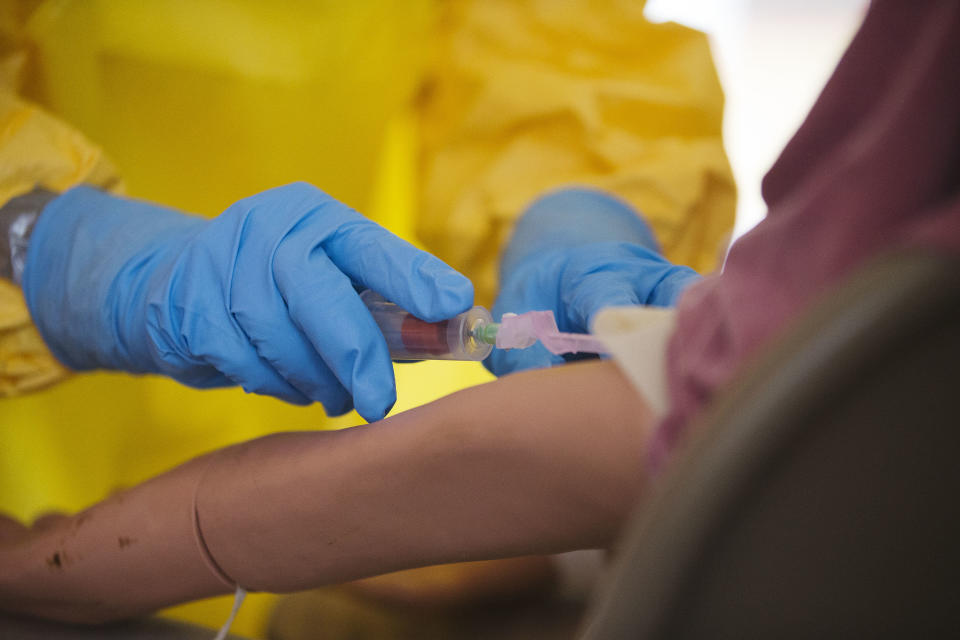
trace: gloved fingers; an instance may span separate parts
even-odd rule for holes
[[[587,332],[594,314],[602,308],[614,306],[626,306],[637,305],[643,302],[634,284],[633,273],[618,268],[609,270],[594,270],[578,274],[574,277],[565,278],[561,285],[561,313],[557,320],[560,331]]]
[[[259,357],[268,364],[287,385],[293,388],[309,402],[320,401],[328,415],[341,415],[352,409],[352,400],[349,393],[340,382],[311,342],[289,315],[289,308],[273,281],[268,265],[255,265],[243,260],[236,265],[237,273],[231,287],[229,306],[231,315]]]
[[[311,404],[312,400],[306,396],[281,377],[275,369],[257,355],[255,351],[249,343],[244,349],[231,351],[225,354],[210,354],[206,356],[209,362],[222,372],[224,376],[235,384],[241,386],[246,392],[275,397],[292,404],[304,406]]]
[[[241,326],[258,353],[287,383],[311,401],[320,402],[328,415],[335,416],[345,414],[354,407],[350,395],[309,340],[291,318],[279,292],[275,292],[279,305],[259,303],[243,294],[233,295],[231,308],[237,323]]]
[[[637,244],[620,242],[607,242],[570,250],[560,278],[560,307],[563,312],[557,322],[564,331],[586,331],[594,314],[603,307],[645,304],[655,304],[656,293],[670,277],[674,273],[694,273],[690,269],[672,264],[655,251]]]
[[[199,389],[206,389],[230,387],[237,386],[237,382],[229,378],[211,365],[204,363],[199,365],[166,369],[162,363],[159,367],[160,372],[164,373],[188,386]]]
[[[498,377],[520,371],[542,368],[546,368],[564,363],[564,359],[560,356],[554,355],[539,343],[537,343],[527,349],[494,349],[484,361],[484,366],[492,373]]]
[[[653,306],[668,307],[676,305],[680,297],[685,290],[700,280],[702,276],[689,267],[678,265],[672,265],[653,289],[645,303]]]
[[[437,258],[419,249],[376,224],[360,217],[356,222],[343,225],[323,242],[323,247],[333,264],[355,283],[378,292],[386,299],[397,304],[422,320],[434,322],[449,318],[468,309],[473,303],[473,286],[470,281]],[[291,236],[300,233],[299,228]]]
[[[290,320],[303,334],[346,391],[352,395],[354,405],[361,416],[370,421],[383,418],[396,401],[396,393],[392,365],[386,343],[381,332],[346,276],[319,250],[310,252],[308,260],[304,260],[298,243],[283,243],[275,254],[274,271],[277,287],[286,304]]]
[[[167,375],[189,386],[203,388],[239,385],[247,392],[273,396],[298,405],[310,404],[310,400],[287,382],[259,355],[242,330],[229,316],[221,304],[201,308],[196,312],[184,311],[187,305],[164,298],[149,304],[146,316],[146,331],[157,372]],[[176,322],[171,321],[169,309],[178,309],[182,311]],[[191,299],[201,296],[205,287],[201,286],[199,291],[189,293],[184,297]],[[203,279],[197,276],[191,285],[195,285]]]

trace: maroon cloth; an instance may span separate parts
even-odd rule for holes
[[[869,259],[892,249],[920,246],[960,252],[960,3],[955,0],[874,0],[859,31],[808,116],[763,181],[763,194],[768,206],[768,217],[732,246],[722,274],[708,278],[686,292],[678,305],[678,325],[668,347],[668,379],[671,407],[657,429],[650,453],[651,470],[657,471],[680,440],[686,427],[716,392],[814,300]]]

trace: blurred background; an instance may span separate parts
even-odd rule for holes
[[[737,215],[734,236],[742,235],[762,219],[766,211],[760,195],[761,179],[804,118],[861,22],[869,2],[865,0],[650,0],[646,7],[647,16],[653,21],[675,21],[707,33],[726,98],[724,125],[725,146],[732,166],[738,189]]]
[[[489,304],[498,249],[518,211],[543,190],[569,181],[610,189],[645,210],[671,259],[707,271],[713,268],[733,210],[733,188],[718,134],[720,97],[701,35],[668,24],[673,22],[706,32],[727,100],[722,133],[738,189],[734,237],[743,234],[765,215],[759,182],[811,105],[864,15],[866,0],[651,0],[646,7],[647,25],[635,2],[436,2],[428,0],[331,1],[181,0],[4,0],[0,15],[15,25],[13,41],[27,52],[20,92],[106,151],[130,194],[212,217],[242,196],[298,179],[309,180],[406,238],[424,244],[472,277]],[[278,430],[342,428],[362,422],[356,414],[330,419],[319,406],[300,408],[233,389],[199,392],[159,378],[95,372],[0,404],[0,510],[28,521],[47,510],[75,511],[203,451]],[[480,364],[432,363],[397,366],[398,412],[492,377]],[[265,593],[248,598],[234,629],[257,638],[276,599]],[[174,608],[167,615],[218,625],[230,608],[230,597]],[[609,93],[600,110],[597,85]]]

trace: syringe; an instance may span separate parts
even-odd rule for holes
[[[590,335],[559,332],[552,311],[533,311],[520,314],[504,314],[501,324],[494,322],[490,312],[479,305],[450,319],[434,323],[425,322],[371,290],[366,290],[360,295],[385,337],[392,359],[399,361],[420,360],[466,360],[479,361],[485,359],[494,347],[507,349],[530,347],[538,341],[553,354],[588,352],[603,353],[607,350],[599,340]]]
[[[480,361],[489,356],[495,342],[497,327],[489,311],[478,305],[448,320],[434,323],[425,322],[397,305],[388,301],[372,290],[366,290],[360,296],[383,333],[393,360],[401,361],[420,360],[457,360]]]

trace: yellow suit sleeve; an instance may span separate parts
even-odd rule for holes
[[[496,289],[496,265],[499,251],[511,231],[513,221],[535,197],[552,188],[576,185],[597,187],[625,198],[649,219],[669,259],[702,271],[712,270],[722,256],[735,216],[735,187],[721,139],[723,97],[704,34],[672,23],[654,24],[643,18],[643,4],[616,0],[572,0],[560,3],[531,0],[479,0],[447,4],[433,65],[417,107],[421,134],[421,212],[417,231],[425,246],[474,279],[480,304],[490,304]]]
[[[39,186],[55,191],[61,191],[80,183],[88,183],[115,190],[120,186],[114,169],[100,150],[71,128],[18,95],[27,59],[21,38],[16,12],[4,10],[0,15],[0,205]],[[8,280],[0,279],[0,396],[17,395],[47,386],[65,377],[68,373],[51,355],[33,324],[19,288]]]

